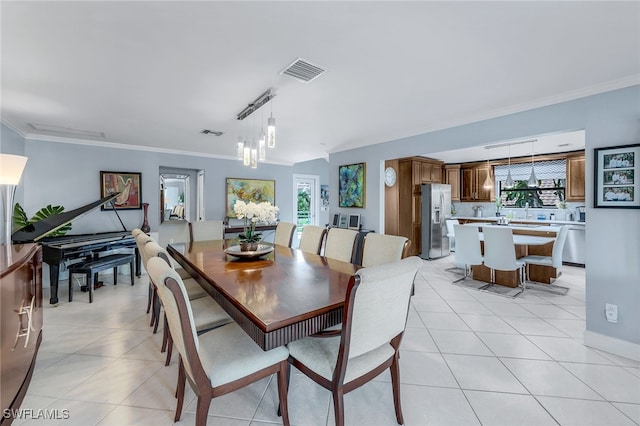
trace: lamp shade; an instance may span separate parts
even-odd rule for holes
[[[20,179],[26,164],[28,157],[9,154],[0,154],[0,184],[11,185],[17,185]]]

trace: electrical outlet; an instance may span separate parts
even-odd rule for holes
[[[605,313],[607,321],[614,323],[618,323],[618,306],[614,304],[605,304]]]

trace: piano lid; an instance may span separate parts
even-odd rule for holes
[[[99,200],[76,209],[58,214],[33,223],[22,228],[13,233],[11,237],[14,243],[24,243],[35,242],[41,239],[50,233],[60,228],[78,218],[88,213],[106,203],[116,198],[121,192],[116,192]]]

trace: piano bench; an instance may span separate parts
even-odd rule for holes
[[[82,274],[86,276],[86,281],[89,291],[89,302],[92,303],[93,299],[94,285],[97,281],[98,273],[104,270],[113,268],[114,280],[114,285],[117,285],[117,267],[121,265],[130,264],[130,273],[131,285],[134,285],[134,264],[135,256],[132,254],[113,254],[83,262],[73,264],[69,266],[69,302],[73,301],[73,274]]]

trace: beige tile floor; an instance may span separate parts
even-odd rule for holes
[[[402,403],[406,425],[640,425],[640,363],[585,347],[581,344],[585,325],[584,298],[584,270],[567,266],[557,283],[571,288],[566,297],[531,289],[514,300],[475,290],[472,279],[453,286],[454,274],[443,270],[452,266],[453,256],[426,262],[418,277],[401,354]],[[68,410],[69,418],[65,420],[18,420],[13,424],[118,425],[171,425],[175,406],[173,394],[177,373],[176,359],[166,368],[160,353],[161,333],[153,335],[148,325],[149,317],[146,313],[147,279],[144,275],[132,288],[124,278],[118,286],[107,285],[96,291],[94,304],[89,305],[87,294],[77,293],[72,303],[66,303],[65,283],[61,284],[60,304],[55,308],[45,303],[43,341],[37,360],[36,368],[23,408]],[[277,396],[275,384],[272,377],[215,400],[211,404],[209,424],[232,425],[260,425],[281,423],[275,413]],[[389,376],[386,372],[373,382],[345,396],[345,418],[348,425],[396,425]],[[293,425],[334,425],[333,410],[330,393],[294,371],[289,391],[290,417]],[[180,424],[194,424],[194,393],[189,391]]]

